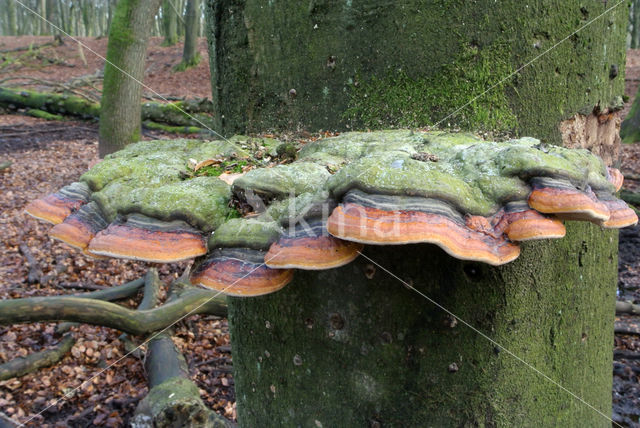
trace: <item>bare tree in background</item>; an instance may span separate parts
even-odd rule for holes
[[[119,0],[110,26],[102,97],[99,133],[99,153],[101,157],[118,150],[131,143],[139,140],[141,131],[141,105],[142,85],[146,50],[150,31],[161,0]]]
[[[176,70],[181,71],[194,66],[198,64],[200,60],[200,56],[198,52],[198,39],[200,19],[200,0],[188,0],[186,8],[185,19],[185,37],[182,62],[176,67]]]

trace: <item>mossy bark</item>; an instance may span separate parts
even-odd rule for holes
[[[140,105],[146,50],[152,22],[159,7],[160,0],[119,0],[116,6],[115,14],[110,26],[101,103],[99,137],[99,153],[101,157],[118,150],[140,139],[141,127],[141,109]]]
[[[297,272],[295,280],[279,293],[255,299],[229,298],[238,416],[240,426],[364,426],[443,426],[611,426],[609,421],[458,321],[455,327],[450,316],[362,257],[343,268],[321,272]],[[499,268],[455,260],[434,246],[368,247],[364,253],[467,322],[607,415],[611,412],[611,371],[616,273],[616,234],[589,225],[568,223],[570,238],[550,243],[524,244],[521,259]],[[375,269],[372,280],[365,277]]]
[[[599,102],[603,108],[624,90],[624,73],[612,76],[611,67],[625,68],[624,42],[628,23],[628,8],[622,4],[597,19],[613,2],[582,2],[578,0],[543,0],[525,5],[517,0],[502,1],[498,7],[493,0],[480,0],[472,3],[456,0],[378,0],[337,2],[325,0],[297,1],[224,0],[206,2],[213,95],[225,134],[248,130],[263,132],[267,129],[337,129],[380,128],[392,126],[423,126],[436,123],[447,117],[441,124],[530,135],[556,143],[560,142],[558,119],[567,119],[579,111],[589,112]],[[569,36],[567,40],[502,84],[501,80]],[[498,85],[452,117],[447,116],[493,85]],[[595,18],[593,22],[579,32],[571,34]]]
[[[447,125],[502,134],[534,136],[554,145],[563,143],[558,124],[574,115],[606,108],[624,93],[624,73],[611,73],[612,68],[624,69],[627,8],[620,5],[597,19],[612,3],[548,0],[533,3],[478,1],[471,6],[464,1],[309,1],[208,0],[206,4],[214,106],[224,132],[274,129],[340,129],[368,127]],[[293,283],[274,295],[250,299],[229,298],[229,308],[240,426],[606,426],[611,422],[460,322],[454,328],[444,312],[379,269],[370,281],[366,276],[371,264],[363,257],[345,267],[327,272],[297,272]],[[454,260],[433,246],[367,247],[365,253],[608,416],[611,411],[611,367],[617,260],[617,234],[591,225],[567,223],[568,237],[554,242],[525,243],[519,260],[498,268]],[[571,34],[569,38],[502,84],[501,80]],[[471,100],[471,104],[448,117]]]

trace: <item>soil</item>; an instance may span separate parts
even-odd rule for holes
[[[52,192],[74,180],[97,160],[97,124],[92,122],[52,122],[20,115],[8,115],[0,113],[0,161],[12,161],[11,167],[0,173],[0,274],[0,299],[36,296],[71,294],[90,287],[117,285],[141,276],[151,266],[158,268],[165,287],[182,272],[187,263],[164,265],[118,260],[100,260],[90,259],[47,236],[49,226],[22,214],[27,202]],[[29,426],[48,427],[124,426],[128,424],[137,403],[148,391],[141,357],[128,357],[80,389],[74,389],[126,353],[124,340],[117,331],[85,325],[73,328],[76,343],[69,354],[53,366],[22,377],[0,382],[0,412]],[[197,316],[177,324],[175,340],[189,363],[191,377],[198,384],[203,400],[218,413],[235,421],[235,403],[227,322],[223,319]],[[103,61],[68,39],[63,46],[38,49],[40,56],[0,52],[1,86],[3,79],[36,89],[51,89],[51,82],[64,83],[75,77],[95,75],[102,67]],[[202,98],[211,96],[205,40],[200,40],[200,52],[203,59],[198,67],[177,74],[171,70],[180,61],[182,45],[163,47],[158,37],[150,42],[144,83],[166,97]],[[640,361],[618,358],[613,365],[613,419],[623,426],[640,427]],[[30,325],[0,326],[0,363],[54,346],[59,340],[54,330],[55,324],[41,323]],[[640,227],[622,229],[620,234],[619,299],[640,304]],[[640,50],[631,50],[627,62],[627,93],[630,105],[640,82]],[[640,144],[623,146],[621,168],[626,175],[640,178]],[[50,37],[0,37],[0,51],[48,42]],[[640,353],[640,335],[616,334],[614,350]],[[80,38],[88,47],[102,55],[106,52],[106,39]],[[620,316],[616,322],[617,326],[638,324],[638,317]],[[145,131],[144,138],[176,138],[176,135]],[[624,188],[638,190],[640,182],[627,179]],[[25,246],[37,265],[30,266],[24,253]],[[39,277],[40,283],[28,283],[29,271]],[[127,300],[124,304],[134,309],[140,298]],[[8,56],[22,60],[2,66]],[[56,402],[68,391],[74,391],[70,398]]]

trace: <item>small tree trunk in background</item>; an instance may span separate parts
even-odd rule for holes
[[[185,37],[182,61],[179,68],[184,69],[199,64],[200,57],[197,49],[198,45],[199,19],[200,4],[199,0],[188,0],[186,8],[185,19]]]
[[[59,33],[59,31],[55,29],[53,25],[58,26],[60,25],[57,21],[57,16],[55,0],[47,0],[46,9],[46,17],[50,24],[48,24],[49,28],[49,34],[55,35]]]
[[[141,129],[141,108],[140,101],[142,93],[141,83],[144,77],[145,56],[150,29],[161,0],[118,0],[110,29],[104,77],[99,132],[99,155],[102,157],[107,154],[121,149],[127,145],[139,140]]]
[[[178,22],[178,16],[170,0],[163,0],[162,5],[162,20],[164,35],[163,46],[172,46],[176,44],[178,40],[177,30]]]
[[[631,2],[630,9],[629,31],[628,38],[628,48],[633,49],[637,49],[640,45],[640,0],[634,0]]]
[[[622,4],[553,49],[501,86],[500,81],[611,7],[613,2],[570,0],[539,0],[524,7],[522,0],[478,0],[474,2],[419,0],[318,1],[280,0],[206,0],[214,106],[226,133],[270,129],[360,129],[364,127],[425,126],[441,121],[475,131],[486,129],[504,135],[529,135],[553,144],[573,145],[572,136],[591,136],[587,121],[599,132],[610,114],[624,92],[624,70],[628,11]],[[240,426],[349,426],[611,426],[611,422],[562,390],[361,257],[343,268],[318,272],[297,272],[293,282],[279,292],[261,298],[228,298],[238,418]],[[432,245],[365,248],[364,253],[604,413],[611,416],[613,320],[617,272],[617,232],[567,221],[567,236],[560,240],[523,243],[520,258],[499,268],[456,260]],[[601,139],[591,149],[607,148],[610,162],[616,150]],[[472,104],[454,116],[448,115],[472,100]],[[606,138],[618,135],[613,125]]]
[[[48,28],[47,30],[48,25],[45,20],[38,17],[38,34],[41,35],[46,35],[48,32]],[[46,0],[39,0],[39,8],[38,13],[44,18],[46,18],[47,14],[47,7]]]
[[[8,0],[7,8],[8,28],[8,34],[13,36],[17,35],[18,29],[17,16],[16,3],[12,0]]]
[[[93,0],[83,0],[81,4],[81,8],[82,18],[84,29],[84,36],[90,37],[95,34],[94,21],[95,14],[94,13],[95,6]]]

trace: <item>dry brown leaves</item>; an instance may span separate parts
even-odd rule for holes
[[[150,264],[111,259],[97,260],[88,258],[68,246],[48,238],[47,233],[50,227],[23,214],[23,208],[30,200],[43,196],[78,178],[97,157],[97,132],[94,124],[67,122],[65,126],[27,117],[0,115],[0,159],[14,162],[9,170],[0,174],[0,234],[3,238],[0,248],[0,299],[36,296],[71,294],[84,291],[81,287],[88,285],[108,286],[120,284],[144,275]],[[29,426],[56,427],[89,425],[111,427],[124,426],[132,415],[137,403],[148,392],[142,361],[130,356],[123,359],[96,377],[103,369],[116,362],[127,353],[117,331],[104,328],[83,325],[72,329],[76,342],[70,353],[55,366],[18,378],[0,382],[0,411],[21,422],[34,417]],[[202,397],[209,406],[230,419],[235,417],[233,381],[230,371],[231,359],[226,321],[194,317],[176,327],[176,342],[190,364],[192,376],[200,388]],[[59,340],[54,324],[41,324],[0,327],[0,363],[54,346]],[[27,283],[28,264],[18,248],[25,243],[36,260],[43,276],[50,279],[46,285]],[[186,265],[182,264],[156,265],[165,284],[182,272]],[[138,301],[130,299],[125,305],[134,308]],[[9,139],[2,136],[16,133],[23,134]],[[70,398],[57,401],[70,392]]]

